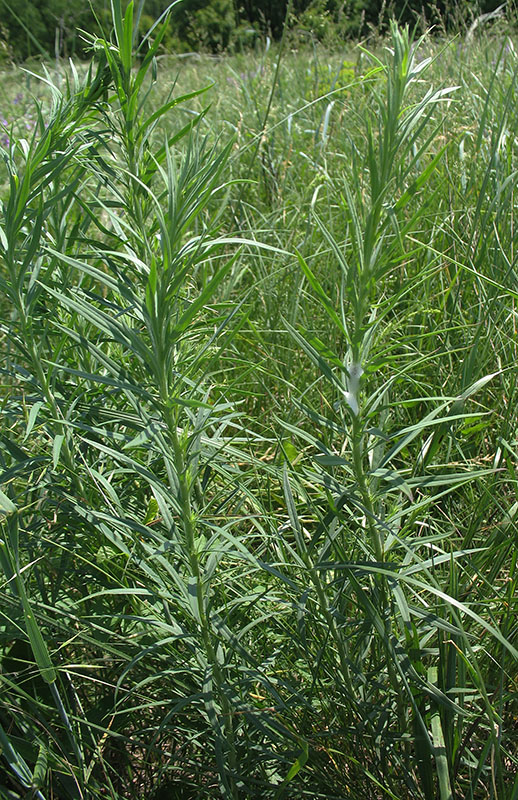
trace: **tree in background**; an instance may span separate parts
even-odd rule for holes
[[[462,30],[463,25],[468,27],[478,15],[493,11],[502,5],[506,0],[293,0],[290,17],[290,25],[311,31],[316,39],[322,38],[331,29],[339,36],[365,36],[373,27],[381,31],[388,27],[390,18],[394,18],[402,24],[421,24],[424,28],[435,25],[454,30]],[[275,38],[280,37],[290,0],[241,0],[239,4],[240,15],[263,31],[271,34]],[[516,0],[507,0],[506,6],[509,14],[515,11]]]
[[[172,10],[171,21],[172,36],[170,36],[171,49],[195,51],[202,50],[208,50],[212,52],[219,52],[229,49],[235,41],[239,26],[239,16],[233,0],[185,0]],[[167,8],[167,3],[154,3],[162,6],[161,11]],[[146,13],[150,12],[146,7]]]
[[[75,55],[85,56],[85,44],[77,29],[82,29],[93,32],[99,32],[99,22],[108,20],[110,16],[110,0],[94,0],[90,3],[83,0],[0,0],[0,17],[2,21],[3,36],[7,39],[9,50],[15,60],[20,61],[33,56],[48,55],[58,55],[64,57]]]
[[[290,26],[316,38],[364,36],[372,27],[380,28],[391,16],[403,23],[413,24],[421,20],[426,24],[440,23],[446,27],[468,25],[478,14],[490,12],[501,4],[501,0],[389,0],[385,3],[380,0],[291,0],[289,19]],[[3,52],[9,52],[14,60],[20,61],[39,54],[84,57],[88,55],[78,29],[100,34],[110,16],[110,0],[0,0],[0,36],[4,41]],[[247,43],[246,29],[252,28],[262,34],[280,38],[290,0],[182,0],[171,12],[170,32],[164,43],[169,52],[204,50],[218,53]],[[145,28],[169,6],[168,0],[134,0],[135,6],[142,11],[142,24]],[[516,0],[508,0],[508,12]]]

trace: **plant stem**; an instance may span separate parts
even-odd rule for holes
[[[366,526],[369,532],[371,542],[376,560],[382,562],[384,558],[384,551],[381,536],[375,521],[375,517],[374,508],[367,483],[364,469],[363,438],[362,421],[360,415],[354,415],[352,430],[352,447],[353,463],[355,478],[361,495],[364,511]]]
[[[191,500],[191,486],[183,448],[178,432],[177,418],[165,400],[164,405],[165,410],[164,414],[174,454],[179,491],[179,503],[182,515],[181,522],[184,534],[191,576],[195,579],[198,623],[205,651],[206,658],[211,670],[221,708],[225,741],[228,751],[228,760],[231,771],[235,773],[237,767],[231,706],[224,690],[224,677],[212,641],[210,625],[206,612],[206,606],[204,594],[204,582],[196,546],[195,516]],[[232,797],[237,797],[234,781],[232,777],[229,789]],[[221,776],[223,780],[227,776]]]

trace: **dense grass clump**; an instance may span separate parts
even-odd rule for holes
[[[272,52],[223,60],[156,61],[165,27],[155,27],[135,51],[133,8],[115,1],[112,40],[92,40],[92,65],[4,75],[0,229],[1,295],[0,561],[2,572],[0,627],[0,798],[74,800],[78,798],[272,798],[514,799],[518,796],[516,534],[517,361],[515,208],[518,56],[509,37],[443,43],[396,28],[377,52],[349,48],[344,54]]]

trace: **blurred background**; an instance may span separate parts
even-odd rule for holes
[[[280,38],[285,19],[297,44],[306,41],[323,41],[328,47],[343,42],[344,38],[364,37],[385,32],[390,17],[418,27],[419,31],[433,27],[442,32],[466,32],[480,16],[505,7],[507,21],[516,18],[516,0],[502,4],[493,0],[397,0],[386,2],[374,0],[251,0],[181,0],[174,5],[168,33],[162,45],[164,52],[181,53],[200,51],[215,53],[226,51],[236,52],[253,46],[259,37]],[[0,0],[0,56],[3,62],[20,62],[32,57],[87,57],[86,44],[79,29],[100,34],[108,30],[111,17],[110,0],[91,0],[90,4],[81,0]],[[151,25],[170,4],[164,0],[137,0],[135,4],[142,31],[147,31]]]

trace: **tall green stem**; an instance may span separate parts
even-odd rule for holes
[[[355,477],[362,500],[365,514],[365,523],[369,533],[372,547],[377,561],[382,562],[384,557],[384,550],[381,535],[375,520],[374,508],[368,486],[365,474],[365,467],[363,449],[363,438],[362,421],[360,416],[356,415],[353,419],[352,432],[352,452]]]
[[[167,404],[167,393],[163,396],[164,414],[174,455],[179,494],[178,498],[181,511],[181,520],[191,575],[196,584],[197,618],[206,658],[211,670],[222,712],[224,733],[229,765],[234,774],[237,767],[231,706],[225,693],[223,674],[212,641],[210,624],[207,617],[204,590],[204,582],[196,545],[195,515],[192,507],[191,496],[191,486],[184,451],[178,432],[178,418]],[[237,797],[233,776],[227,788],[231,797]]]

